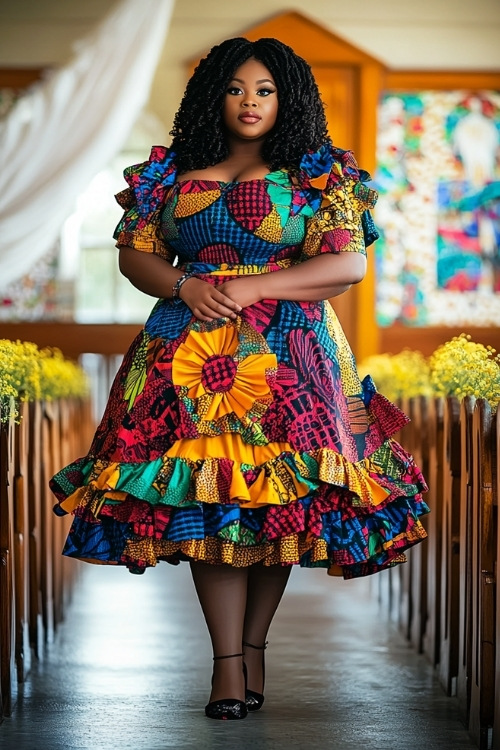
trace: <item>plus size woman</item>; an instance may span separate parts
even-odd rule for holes
[[[420,496],[426,485],[413,460],[392,437],[407,422],[405,415],[378,393],[369,377],[360,382],[350,348],[328,300],[364,279],[367,247],[378,237],[369,212],[377,194],[365,184],[370,175],[358,169],[352,153],[331,145],[322,104],[310,67],[287,46],[272,38],[253,42],[237,37],[214,47],[190,80],[174,122],[171,147],[154,147],[148,161],[124,170],[129,187],[116,197],[126,211],[115,233],[121,271],[142,291],[158,299],[144,328],[132,344],[115,379],[107,407],[88,455],[60,471],[50,484],[59,501],[55,512],[75,514],[63,554],[94,562],[123,565],[136,574],[161,561],[188,561],[212,642],[214,657],[211,695],[204,712],[212,719],[240,719],[263,706],[265,638],[293,566],[321,567],[347,578],[367,575],[405,561],[404,550],[426,537],[419,517],[429,510]]]

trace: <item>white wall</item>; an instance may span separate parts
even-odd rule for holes
[[[169,129],[186,80],[186,62],[204,52],[223,38],[239,35],[248,28],[283,11],[298,10],[382,61],[390,67],[401,69],[500,70],[500,0],[376,0],[261,0],[177,0],[169,34],[155,80],[150,105]],[[59,65],[70,56],[73,42],[84,34],[114,5],[114,0],[0,0],[0,67],[39,66]]]

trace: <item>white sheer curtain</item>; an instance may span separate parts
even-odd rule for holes
[[[93,177],[122,147],[136,119],[146,102],[168,27],[174,0],[122,0],[95,31],[79,43],[73,60],[21,97],[0,124],[0,285],[1,289],[29,271],[33,264],[54,246],[64,220],[73,211],[75,199]]]

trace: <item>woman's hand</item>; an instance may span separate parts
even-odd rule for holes
[[[239,306],[240,310],[258,302],[262,299],[260,292],[260,282],[259,275],[253,276],[241,276],[232,280],[223,283],[217,286],[217,289]]]
[[[235,319],[242,308],[239,303],[225,292],[221,289],[227,284],[215,287],[209,283],[195,277],[187,279],[182,285],[180,291],[179,296],[190,309],[195,317],[203,321],[210,321],[219,318],[226,317],[231,319]]]

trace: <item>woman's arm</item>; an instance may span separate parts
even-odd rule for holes
[[[136,288],[145,293],[158,298],[167,298],[172,297],[172,290],[175,283],[182,273],[161,257],[152,253],[144,253],[127,246],[119,246],[119,270]]]
[[[133,285],[141,291],[154,297],[165,298],[172,298],[172,288],[178,280],[184,273],[159,256],[151,253],[144,253],[127,246],[119,246],[119,267],[122,274],[128,278]],[[209,320],[221,317],[229,317],[234,319],[241,308],[239,304],[231,299],[220,290],[208,283],[196,278],[190,278],[182,285],[179,296],[188,306],[196,317],[202,320]]]
[[[355,252],[346,252],[337,254],[323,254],[307,260],[289,268],[265,274],[241,277],[224,283],[217,288],[243,308],[263,299],[276,299],[307,302],[314,302],[328,299],[347,291],[352,284],[358,283],[364,278],[366,271],[366,258],[363,254]]]

